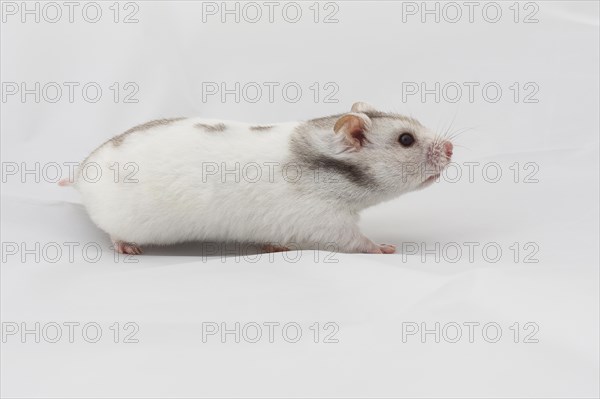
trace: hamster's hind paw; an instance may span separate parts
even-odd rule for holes
[[[142,254],[142,250],[141,247],[133,243],[126,242],[118,240],[114,241],[113,242],[114,250],[121,254],[138,255]]]

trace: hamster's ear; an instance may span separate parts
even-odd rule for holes
[[[375,112],[376,110],[374,107],[369,104],[362,102],[357,102],[352,105],[351,112],[358,113],[371,112]]]
[[[349,113],[340,117],[334,125],[334,132],[344,134],[344,141],[351,147],[357,150],[364,146],[366,142],[368,142],[366,135],[371,126],[371,120],[364,113]]]

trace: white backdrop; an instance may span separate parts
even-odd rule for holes
[[[598,151],[599,113],[599,7],[596,1],[480,2],[466,3],[373,1],[240,3],[167,1],[43,3],[2,2],[1,74],[2,86],[1,121],[2,144],[1,393],[6,397],[386,396],[595,397],[599,396]],[[82,161],[98,144],[138,123],[162,117],[199,116],[263,123],[305,119],[346,111],[354,101],[367,101],[381,109],[411,114],[436,130],[470,128],[456,140],[455,167],[435,186],[365,211],[360,225],[374,241],[399,244],[397,255],[352,255],[310,251],[259,257],[214,255],[197,243],[153,250],[134,260],[114,256],[107,236],[90,222],[74,190],[56,186],[57,176],[67,177],[69,163]],[[221,336],[222,327],[233,329],[240,323],[239,344],[234,333]],[[270,343],[268,322],[278,323]],[[263,335],[253,344],[257,324]],[[202,336],[215,325],[220,332]],[[293,341],[299,326],[302,336]]]

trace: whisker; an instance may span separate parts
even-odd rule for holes
[[[453,116],[451,121],[448,127],[445,131],[441,138],[446,138],[449,132],[452,131],[452,128],[456,119],[458,113],[458,109],[457,109]]]
[[[469,128],[465,128],[459,129],[454,132],[450,135],[448,139],[451,140],[455,139],[456,138],[469,131],[474,130],[474,128],[470,127]]]

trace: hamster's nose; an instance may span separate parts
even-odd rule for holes
[[[449,141],[445,141],[443,144],[445,155],[449,158],[452,156],[453,152],[453,144]]]

